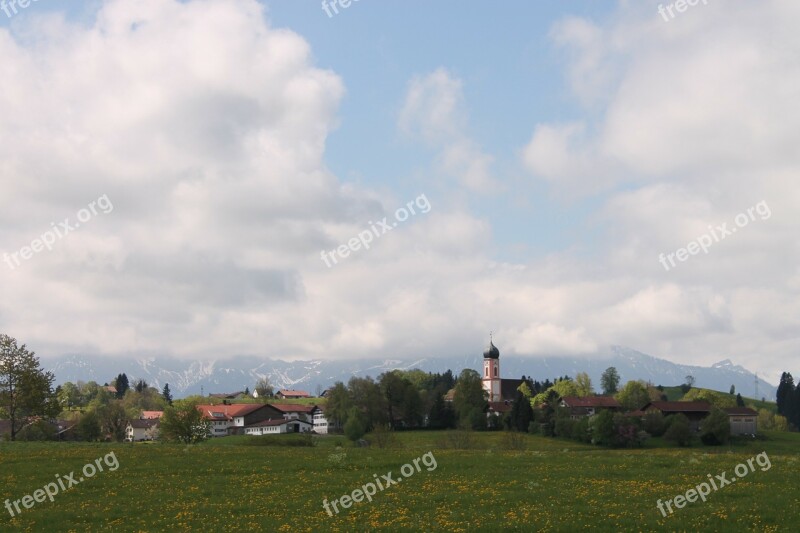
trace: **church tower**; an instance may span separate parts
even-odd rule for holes
[[[497,402],[501,401],[501,382],[499,370],[499,350],[494,346],[490,334],[490,342],[483,354],[484,360],[484,370],[482,380],[483,387],[488,396],[488,401],[493,402]]]

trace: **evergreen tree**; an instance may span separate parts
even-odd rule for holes
[[[794,382],[791,373],[783,372],[781,377],[776,396],[778,414],[785,416],[787,415],[787,400],[792,392],[794,392]]]
[[[533,421],[533,410],[530,403],[530,399],[526,398],[522,391],[518,390],[516,393],[514,403],[509,415],[510,423],[510,429],[522,432],[527,432],[531,422]]]
[[[116,395],[117,399],[122,399],[127,391],[130,387],[129,383],[129,379],[125,373],[120,373],[117,377],[115,381],[115,387],[117,391]]]
[[[743,399],[740,393],[737,393],[736,399],[736,403],[738,407],[745,407],[745,404]]]
[[[173,400],[170,389],[168,383],[166,383],[162,391],[162,396],[166,403],[171,406],[173,404]]]
[[[736,394],[735,389],[735,385],[731,385],[731,386],[729,394],[732,395]]]

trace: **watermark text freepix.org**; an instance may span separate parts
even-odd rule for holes
[[[676,0],[675,2],[667,5],[666,11],[662,3],[658,5],[658,11],[667,23],[668,22],[678,16],[673,12],[673,8],[679,13],[685,12],[689,7],[693,7],[697,5],[701,2],[705,5],[708,5],[708,0]],[[669,19],[667,16],[667,11],[669,14]]]
[[[321,258],[329,269],[332,265],[329,259],[335,264],[338,264],[337,257],[337,253],[342,258],[346,258],[352,253],[362,248],[369,249],[370,245],[374,239],[380,237],[398,226],[398,222],[405,222],[412,215],[416,215],[415,206],[424,214],[428,213],[431,209],[431,205],[425,194],[421,194],[413,201],[408,202],[405,206],[398,208],[395,212],[395,217],[396,221],[390,224],[387,216],[376,223],[369,221],[370,229],[360,232],[357,237],[354,237],[348,240],[347,244],[343,244],[327,253],[324,249],[321,253]]]
[[[328,16],[331,19],[335,14],[339,15],[339,11],[337,7],[337,3],[344,9],[349,8],[352,4],[352,2],[357,2],[360,0],[322,0],[322,8]],[[333,13],[330,11],[333,10]]]
[[[62,238],[79,228],[81,223],[86,223],[94,216],[98,215],[97,207],[103,214],[107,214],[113,211],[114,207],[107,195],[105,194],[95,200],[89,203],[87,207],[79,210],[76,215],[78,221],[71,225],[69,217],[57,225],[55,222],[51,222],[52,229],[45,232],[38,238],[33,240],[29,246],[23,246],[19,251],[9,254],[4,252],[3,257],[4,262],[13,270],[21,265],[20,258],[24,260],[30,259],[34,254],[43,251],[44,247],[50,251],[57,240]]]
[[[404,464],[400,469],[401,476],[394,480],[392,472],[387,473],[379,479],[377,474],[373,474],[374,480],[364,484],[360,489],[354,489],[350,495],[346,494],[335,500],[328,502],[327,498],[323,500],[323,507],[329,516],[333,516],[334,511],[337,515],[340,511],[338,505],[345,509],[350,508],[354,502],[358,503],[362,502],[365,497],[370,503],[377,492],[379,488],[382,491],[389,487],[402,481],[403,478],[408,478],[417,472],[421,472],[420,461],[429,473],[437,468],[437,462],[432,452],[427,453],[415,459],[410,463]]]
[[[103,473],[103,462],[107,466],[109,471],[116,471],[119,467],[119,462],[114,452],[110,452],[103,457],[95,460],[94,463],[88,463],[82,468],[81,472],[83,476],[76,480],[74,471],[64,476],[56,475],[56,482],[52,482],[48,483],[42,488],[35,490],[32,495],[28,494],[19,499],[15,500],[6,499],[4,504],[12,518],[21,513],[20,502],[24,509],[31,509],[37,503],[41,503],[48,499],[53,502],[56,495],[61,491],[66,491],[85,480],[94,476],[98,471]]]
[[[8,18],[11,18],[18,13],[17,7],[24,9],[28,7],[33,2],[38,2],[38,0],[0,0],[0,8],[4,11]]]
[[[765,200],[749,208],[744,212],[740,213],[734,218],[735,226],[728,229],[728,223],[724,223],[719,226],[708,226],[709,232],[688,243],[685,248],[680,248],[674,252],[667,254],[661,253],[659,256],[659,261],[664,267],[667,272],[671,269],[666,260],[674,267],[677,266],[675,262],[676,257],[680,262],[684,262],[688,259],[690,255],[696,255],[702,250],[706,255],[711,246],[716,243],[735,233],[739,228],[743,228],[751,222],[756,220],[755,214],[759,215],[761,220],[765,220],[770,218],[772,214],[770,209]]]
[[[695,503],[699,497],[704,503],[711,492],[712,488],[716,491],[723,487],[731,484],[738,479],[746,477],[750,473],[755,471],[754,461],[763,473],[771,468],[771,462],[766,452],[762,452],[756,456],[750,458],[746,461],[737,465],[734,470],[736,477],[727,478],[727,471],[713,477],[710,473],[707,476],[709,481],[698,484],[695,488],[689,490],[683,495],[679,495],[671,499],[663,502],[660,498],[657,503],[657,508],[661,512],[662,516],[666,517],[667,513],[664,506],[668,509],[670,514],[674,512],[672,508],[673,502],[676,508],[681,509],[688,503]]]

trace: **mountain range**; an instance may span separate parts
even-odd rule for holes
[[[175,398],[202,393],[228,393],[253,388],[260,378],[265,377],[277,388],[304,390],[313,395],[339,381],[346,382],[352,376],[377,376],[383,372],[395,369],[420,369],[427,372],[443,372],[450,368],[456,376],[464,368],[482,369],[482,354],[457,357],[406,359],[383,359],[286,361],[249,356],[215,360],[194,361],[165,356],[159,357],[120,359],[98,356],[68,355],[42,359],[42,366],[54,372],[57,383],[84,381],[109,382],[120,373],[126,373],[131,382],[140,378],[160,389],[167,382]],[[594,357],[534,357],[502,356],[500,373],[505,378],[518,378],[525,375],[540,381],[566,375],[574,377],[578,372],[587,372],[598,390],[602,372],[612,365],[618,370],[622,383],[632,379],[641,379],[656,385],[677,385],[685,382],[688,375],[694,376],[696,386],[726,392],[733,386],[742,396],[775,399],[776,387],[727,359],[708,367],[678,364],[648,355],[626,347],[614,346]]]

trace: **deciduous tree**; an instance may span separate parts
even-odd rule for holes
[[[55,417],[61,409],[53,387],[54,375],[42,369],[34,352],[28,351],[25,345],[19,346],[15,339],[0,333],[0,404],[5,410],[10,421],[11,431],[11,440],[15,440],[18,431],[33,417],[48,419]]]

